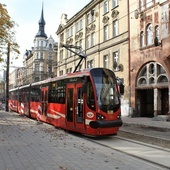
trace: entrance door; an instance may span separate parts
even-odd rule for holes
[[[67,87],[67,93],[66,91],[67,97],[67,102],[66,109],[67,113],[66,120],[67,127],[69,127],[73,129],[85,129],[84,122],[83,117],[84,119],[84,102],[82,90],[82,84],[68,84]]]
[[[139,113],[140,116],[143,117],[153,117],[154,115],[154,106],[153,102],[154,100],[154,96],[153,89],[147,89],[143,90],[138,90],[137,93],[138,97],[137,102],[137,109]]]
[[[46,116],[47,116],[47,112],[48,100],[48,87],[42,87],[41,90],[41,96],[42,110],[42,114]]]
[[[161,89],[161,106],[162,106],[161,110],[161,114],[164,115],[168,115],[169,105],[169,99],[168,92],[168,88],[166,89]]]

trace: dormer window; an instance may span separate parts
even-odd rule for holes
[[[50,48],[52,48],[52,44],[50,42],[49,47]]]

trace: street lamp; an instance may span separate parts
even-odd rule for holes
[[[7,111],[8,113],[9,109],[8,105],[9,95],[9,67],[10,53],[10,43],[8,43],[7,52],[7,58],[6,65],[7,63],[6,70],[6,91],[5,95],[6,93],[5,97],[6,95],[5,102],[5,111]]]

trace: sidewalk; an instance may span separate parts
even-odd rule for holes
[[[123,125],[119,130],[118,135],[132,139],[133,139],[148,143],[153,144],[164,147],[170,148],[170,122],[168,121],[156,121],[156,120],[152,118],[138,117],[122,117]]]
[[[133,125],[147,127],[155,129],[159,129],[162,130],[160,129],[167,131],[165,130],[170,130],[170,121],[157,121],[152,118],[138,117],[129,117],[126,116],[122,117],[122,118],[124,125]]]

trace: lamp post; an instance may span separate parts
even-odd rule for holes
[[[6,92],[5,105],[6,103],[5,107],[5,111],[7,111],[8,113],[9,109],[8,105],[9,95],[9,67],[10,53],[10,43],[8,43],[7,52],[7,58],[6,65],[7,63],[6,72]]]

